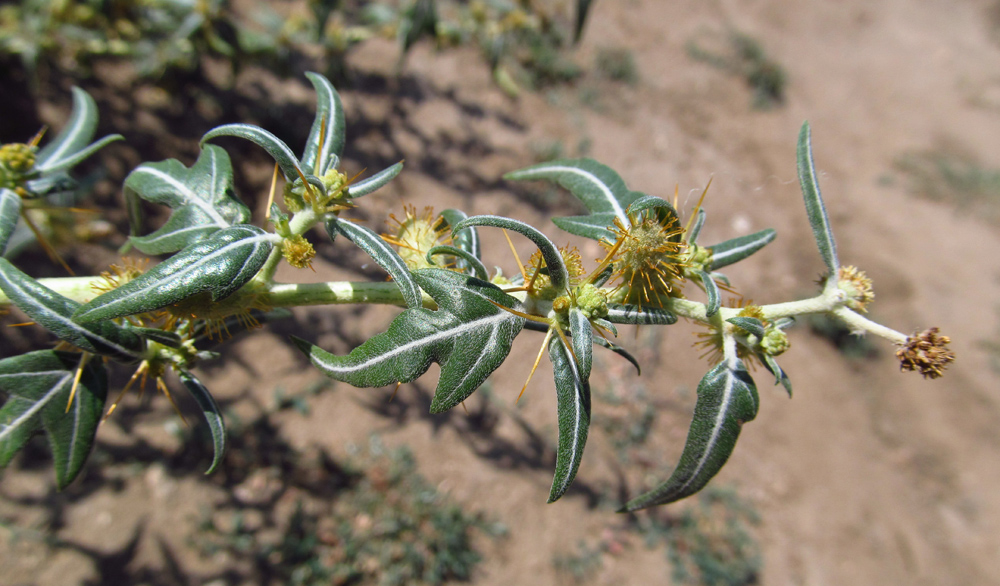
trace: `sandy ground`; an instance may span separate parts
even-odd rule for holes
[[[783,364],[796,386],[793,400],[758,376],[763,405],[756,420],[746,425],[735,453],[715,483],[734,487],[761,516],[753,531],[764,553],[760,584],[994,584],[1000,582],[1000,486],[998,377],[980,343],[997,335],[997,228],[951,206],[911,197],[893,164],[903,154],[949,144],[976,155],[985,167],[1000,166],[1000,51],[992,1],[791,2],[787,0],[691,3],[597,2],[577,59],[588,64],[599,46],[625,47],[634,53],[641,78],[637,86],[604,85],[595,110],[570,88],[510,100],[492,85],[488,73],[471,50],[437,54],[419,47],[406,65],[418,87],[375,95],[346,90],[349,166],[353,150],[406,159],[407,171],[368,208],[367,225],[381,230],[383,212],[401,213],[401,202],[515,215],[549,230],[547,215],[573,213],[566,194],[547,194],[541,203],[497,180],[502,173],[531,162],[531,146],[559,140],[570,155],[586,140],[592,156],[617,170],[633,189],[668,197],[677,185],[687,210],[710,178],[704,243],[772,226],[779,238],[757,257],[728,272],[739,292],[761,304],[809,294],[822,270],[802,207],[795,171],[795,139],[803,119],[812,124],[815,158],[843,262],[863,268],[875,282],[874,317],[906,333],[937,325],[952,338],[958,361],[942,381],[899,372],[887,344],[878,359],[861,361],[843,358],[828,342],[799,327]],[[462,411],[436,418],[420,413],[420,398],[433,388],[434,375],[399,390],[399,417],[387,418],[365,406],[389,394],[339,385],[311,400],[309,416],[286,411],[273,416],[283,437],[296,448],[322,447],[337,455],[375,430],[391,445],[409,445],[424,475],[459,502],[488,511],[510,528],[508,539],[483,542],[486,558],[475,574],[476,584],[548,584],[566,580],[553,569],[552,556],[623,522],[582,489],[546,506],[552,454],[531,461],[521,420],[552,439],[555,418],[550,371],[542,367],[519,406],[512,404],[539,343],[526,335],[490,383],[501,419],[489,440],[470,433]],[[107,576],[111,566],[140,583],[197,584],[220,573],[220,561],[185,553],[186,521],[225,496],[218,484],[201,482],[200,469],[154,464],[119,468],[99,486],[53,495],[46,471],[23,464],[0,478],[0,516],[26,528],[50,523],[58,540],[83,544],[98,554],[0,535],[0,582],[7,584],[72,584]],[[393,311],[298,310],[294,323],[229,344],[229,362],[202,370],[209,387],[248,418],[277,388],[300,389],[316,378],[281,337],[293,332],[339,353],[381,328]],[[635,348],[645,368],[641,377],[604,358],[594,388],[643,389],[664,409],[651,442],[667,463],[679,455],[704,363],[694,359],[692,328],[680,325],[657,334],[623,332],[623,344]],[[732,29],[749,34],[788,71],[785,105],[766,111],[752,110],[750,91],[740,79],[687,56],[688,41],[723,36]],[[661,552],[649,552],[634,539],[633,547],[604,559],[591,584],[669,583],[670,567]],[[133,422],[105,424],[100,439],[112,445],[133,446],[136,437],[170,454],[181,450],[163,423],[173,421],[169,406],[161,400],[132,412]],[[619,469],[612,449],[599,436],[589,448],[577,482],[588,487],[614,487]],[[359,258],[340,242],[325,254],[348,259],[320,264],[310,279],[359,278],[349,267]],[[374,45],[354,55],[358,68],[377,68],[387,48]],[[486,263],[515,268],[499,235],[486,234],[496,255]],[[499,438],[516,447],[496,459],[482,456]],[[352,120],[390,120],[352,133]],[[593,245],[577,242],[587,260],[601,252]],[[633,494],[640,481],[635,471],[625,470]],[[523,258],[531,247],[517,243]]]

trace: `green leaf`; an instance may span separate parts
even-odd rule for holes
[[[762,321],[756,318],[750,317],[741,317],[737,316],[726,320],[726,321],[755,336],[759,339],[764,339],[766,332]]]
[[[72,321],[71,317],[81,304],[57,293],[22,272],[5,259],[0,258],[0,288],[9,299],[32,320],[51,332],[62,340],[91,353],[112,357],[123,362],[133,362],[138,360],[146,346],[144,341],[133,329],[121,326],[109,321],[105,321],[84,325]]]
[[[4,188],[0,188],[0,257],[4,254],[8,242],[19,220],[22,204],[20,196],[12,190]]]
[[[608,304],[608,313],[605,317],[610,323],[640,325],[671,325],[677,322],[677,316],[669,310],[663,308],[641,307],[635,305],[613,304]]]
[[[434,264],[433,257],[439,255],[449,255],[454,257],[459,260],[463,267],[468,267],[476,278],[486,281],[489,281],[488,271],[481,261],[470,253],[454,246],[448,245],[440,245],[432,247],[427,253],[426,258],[430,264]]]
[[[557,217],[552,218],[553,223],[562,230],[571,234],[599,241],[603,240],[613,242],[617,236],[608,228],[613,225],[615,214],[611,212],[603,212],[588,215]]]
[[[558,337],[553,337],[548,345],[549,356],[553,366],[557,397],[557,409],[559,436],[558,442],[555,474],[548,499],[549,504],[559,499],[567,490],[577,474],[589,431],[591,411],[591,394],[588,379],[583,374],[581,366]]]
[[[595,337],[594,339],[595,343],[617,354],[625,359],[633,365],[636,369],[637,375],[641,375],[641,368],[636,358],[630,353],[622,347],[617,345],[610,341],[602,337]]]
[[[265,149],[268,153],[278,164],[286,180],[290,182],[300,178],[300,174],[307,177],[311,175],[302,166],[287,144],[268,131],[254,125],[238,123],[223,125],[212,129],[202,137],[201,144],[221,136],[232,136],[246,139]]]
[[[628,228],[631,224],[625,210],[642,194],[630,191],[620,176],[612,169],[591,159],[563,159],[539,164],[506,174],[504,178],[510,180],[547,180],[554,181],[567,189],[583,203],[592,214],[611,213]]]
[[[393,165],[366,179],[350,185],[347,190],[348,197],[357,198],[373,193],[388,183],[400,173],[403,167],[403,163],[401,162]]]
[[[706,311],[706,316],[712,317],[719,311],[721,303],[719,290],[717,285],[710,274],[703,270],[699,270],[697,273],[700,281],[706,293],[707,298]]]
[[[213,301],[219,301],[234,293],[253,278],[263,265],[273,247],[275,236],[253,225],[238,225],[218,231],[208,238],[195,243],[131,281],[97,297],[79,308],[74,315],[75,322],[83,323],[116,318],[162,308],[197,294],[207,292]]]
[[[45,175],[70,168],[111,142],[123,139],[121,135],[109,135],[90,145],[90,143],[95,133],[98,120],[98,114],[95,102],[86,92],[77,87],[72,87],[73,106],[69,119],[55,139],[39,150],[36,156],[35,169]]]
[[[545,263],[553,287],[560,289],[566,288],[569,282],[569,277],[561,254],[556,246],[542,233],[528,224],[505,217],[489,215],[472,216],[452,226],[453,233],[459,232],[465,228],[473,226],[487,226],[508,229],[519,233],[527,237],[537,246]]]
[[[698,212],[693,224],[688,233],[687,241],[691,244],[695,244],[702,228],[703,228],[706,218],[706,212],[703,208],[699,208]]]
[[[131,242],[141,251],[147,254],[159,254],[175,252],[221,229],[250,221],[250,210],[237,199],[233,190],[233,173],[229,156],[221,147],[206,144],[195,164],[189,169],[175,159],[141,165],[129,174],[124,185],[126,197],[137,196],[147,201],[168,206],[175,210],[163,227],[148,236],[131,238]]]
[[[205,474],[211,474],[221,462],[226,449],[226,432],[223,418],[217,404],[208,389],[193,375],[189,371],[178,369],[178,377],[199,405],[209,426],[213,442],[214,454],[212,463]]]
[[[314,87],[317,95],[317,111],[303,152],[301,166],[316,176],[322,176],[338,166],[340,156],[345,145],[345,116],[339,95],[327,78],[317,73],[307,71],[306,76]],[[324,144],[319,144],[322,135]]]
[[[477,259],[482,259],[480,242],[478,232],[475,227],[470,227],[457,232],[452,231],[452,241],[455,246],[467,252]],[[469,217],[460,210],[448,208],[442,211],[440,215],[445,221],[450,228]]]
[[[324,226],[332,239],[338,232],[342,234],[366,253],[391,276],[399,289],[408,307],[414,308],[423,306],[423,299],[421,291],[405,262],[391,245],[370,229],[351,222],[330,218]]]
[[[633,511],[652,506],[670,503],[695,493],[705,486],[723,466],[734,449],[742,424],[755,418],[760,403],[756,388],[745,367],[739,359],[734,358],[723,362],[711,369],[701,381],[697,390],[698,397],[693,419],[684,450],[676,469],[667,481],[650,491],[628,502],[622,510]]]
[[[441,373],[431,407],[431,413],[442,412],[462,402],[500,365],[509,353],[513,340],[523,326],[525,319],[497,307],[519,308],[518,301],[493,285],[455,272],[438,269],[425,269],[413,272],[414,279],[437,303],[440,309],[436,311],[421,308],[407,309],[393,320],[387,331],[372,337],[345,356],[335,356],[297,337],[292,339],[318,368],[329,377],[360,387],[378,387],[397,382],[410,382],[424,373],[433,361],[441,364]]]
[[[810,224],[821,256],[827,267],[830,276],[836,278],[840,266],[837,256],[836,245],[829,220],[817,181],[816,172],[812,154],[811,131],[808,122],[804,122],[799,135],[797,151],[798,172],[805,205]]]
[[[577,0],[576,7],[576,14],[574,32],[574,44],[578,44],[582,36],[583,30],[592,4],[592,0]]]
[[[792,386],[790,380],[784,371],[778,364],[774,357],[768,354],[762,352],[757,354],[761,359],[766,369],[774,375],[775,375],[775,385],[782,384],[791,399],[792,395]]]
[[[76,371],[82,358],[81,354],[49,350],[44,350],[0,360],[0,391],[6,395],[6,400],[0,410],[0,467],[5,467],[34,433],[41,429],[46,432],[53,457],[58,489],[63,489],[76,477],[90,454],[106,398],[107,382],[104,366],[101,360],[91,360],[84,366],[74,394],[73,403],[69,404]]]
[[[774,240],[777,233],[772,229],[765,229],[758,232],[728,240],[710,247],[712,251],[711,261],[708,270],[713,271],[738,262],[750,256]]]

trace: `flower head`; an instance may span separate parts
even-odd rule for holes
[[[674,216],[664,222],[654,215],[629,213],[630,225],[626,225],[616,217],[609,229],[616,237],[613,242],[602,241],[602,245],[613,255],[614,261],[611,281],[617,283],[617,289],[625,292],[624,302],[645,305],[655,303],[660,304],[660,296],[673,292],[682,278],[681,272],[685,247],[680,237],[683,231]]]
[[[432,248],[439,245],[452,243],[447,223],[442,216],[435,216],[432,207],[425,207],[423,214],[418,216],[416,208],[408,204],[404,209],[405,217],[401,220],[391,214],[388,223],[396,225],[395,234],[382,234],[383,239],[396,247],[400,256],[411,270],[435,267],[427,261],[426,254]]]

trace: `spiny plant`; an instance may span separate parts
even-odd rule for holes
[[[808,123],[803,125],[798,142],[798,168],[808,218],[827,272],[816,297],[766,305],[724,306],[719,292],[731,286],[720,270],[752,255],[776,237],[771,228],[707,246],[698,240],[707,215],[700,202],[683,225],[672,202],[630,189],[615,171],[590,159],[568,159],[542,163],[505,175],[511,181],[551,180],[568,189],[586,209],[586,214],[552,219],[563,232],[598,241],[606,252],[589,271],[575,248],[557,246],[542,231],[518,219],[493,215],[469,216],[457,209],[421,215],[410,207],[393,234],[383,236],[343,216],[401,172],[401,162],[363,179],[348,178],[339,168],[345,143],[345,120],[339,96],[326,77],[307,74],[318,95],[317,113],[300,156],[268,130],[248,124],[224,124],[205,133],[199,159],[189,167],[176,160],[142,163],[124,179],[125,197],[171,207],[170,219],[152,233],[128,238],[140,253],[171,256],[149,268],[132,261],[98,276],[35,280],[6,259],[0,259],[0,304],[13,305],[60,340],[55,347],[0,359],[0,389],[7,397],[0,411],[0,465],[7,465],[34,432],[45,431],[53,453],[58,487],[64,487],[78,475],[90,451],[107,402],[108,367],[133,367],[136,373],[107,410],[109,415],[130,385],[151,378],[169,399],[166,371],[173,370],[203,410],[214,439],[214,470],[226,449],[223,419],[211,394],[192,371],[199,361],[212,357],[203,344],[240,325],[252,326],[267,309],[309,305],[394,304],[406,307],[387,327],[344,355],[336,355],[296,336],[293,342],[326,376],[364,388],[413,381],[438,362],[441,371],[430,409],[442,413],[467,399],[507,357],[516,336],[526,331],[541,333],[542,342],[535,365],[546,355],[553,365],[559,438],[549,502],[564,496],[577,474],[591,422],[591,376],[595,346],[613,351],[639,368],[636,359],[614,341],[619,325],[669,326],[682,318],[706,325],[700,344],[712,365],[699,384],[693,420],[679,464],[664,483],[624,504],[627,511],[675,501],[699,491],[718,472],[733,451],[742,425],[756,416],[760,399],[746,364],[757,362],[791,393],[790,379],[777,360],[791,345],[784,330],[799,315],[827,314],[858,332],[875,334],[897,344],[901,367],[935,379],[954,358],[936,327],[909,337],[863,316],[873,297],[870,279],[853,267],[842,267],[816,178]],[[4,145],[0,151],[0,250],[25,212],[71,167],[115,136],[91,144],[97,109],[79,89],[68,127],[41,150],[37,142]],[[356,245],[391,276],[391,282],[280,283],[274,274],[282,260],[297,268],[310,267],[316,250],[306,235],[315,225]],[[244,138],[263,148],[276,162],[268,215],[262,226],[251,224],[249,210],[235,194],[230,156],[213,142],[226,137]],[[479,231],[488,227],[528,238],[538,250],[513,276],[486,270]],[[279,177],[285,181],[278,201],[274,201]]]

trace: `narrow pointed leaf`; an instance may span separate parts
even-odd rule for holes
[[[0,288],[13,303],[33,321],[45,328],[62,340],[80,349],[126,362],[137,361],[145,348],[145,342],[133,329],[105,321],[84,325],[74,322],[71,317],[81,304],[57,293],[22,272],[5,259],[0,258]]]
[[[48,174],[67,169],[78,163],[106,144],[124,138],[119,135],[112,135],[103,138],[96,143],[90,144],[95,133],[98,121],[98,113],[96,104],[91,96],[78,87],[72,87],[73,107],[69,118],[57,136],[36,154],[35,170]]]
[[[744,330],[760,339],[764,338],[766,332],[763,323],[759,319],[751,317],[734,317],[727,320],[726,321]]]
[[[578,308],[571,308],[569,313],[570,333],[570,339],[579,374],[584,381],[589,381],[592,365],[594,334],[589,320]]]
[[[237,123],[224,125],[212,129],[201,138],[202,145],[209,140],[222,136],[232,136],[246,139],[265,149],[278,164],[287,181],[293,181],[300,178],[300,172],[304,177],[312,174],[302,166],[287,144],[268,131],[254,125]]]
[[[482,256],[480,243],[478,232],[475,227],[469,227],[458,232],[452,231],[452,241],[455,246],[466,251],[476,258],[481,260]],[[467,214],[459,210],[450,208],[442,211],[440,215],[447,223],[449,227],[453,226],[468,218]]]
[[[250,221],[250,210],[236,198],[233,188],[233,175],[230,157],[221,147],[206,144],[195,164],[189,169],[175,159],[140,165],[125,180],[124,189],[127,197],[136,196],[150,202],[171,207],[175,211],[164,225],[151,235],[130,239],[136,248],[148,254],[161,254],[177,251],[221,229]]]
[[[588,215],[556,217],[552,218],[553,223],[562,230],[571,234],[599,241],[603,240],[613,242],[617,236],[608,228],[613,225],[615,214],[611,212],[603,212]]]
[[[628,502],[622,510],[629,511],[673,502],[697,492],[721,469],[734,449],[742,424],[755,418],[759,404],[757,390],[742,361],[735,358],[731,361],[724,361],[710,370],[699,384],[697,391],[698,396],[694,416],[680,461],[670,478],[660,486]]]
[[[553,366],[557,397],[557,414],[559,434],[555,474],[548,499],[549,503],[556,501],[565,493],[575,478],[581,461],[589,430],[591,411],[591,394],[588,379],[583,377],[578,364],[559,337],[553,337],[549,344],[549,356]]]
[[[0,257],[4,254],[8,242],[18,222],[22,205],[20,196],[10,189],[2,188],[0,191]]]
[[[576,7],[576,14],[574,32],[574,44],[579,43],[582,36],[583,30],[592,4],[592,0],[577,0]]]
[[[775,385],[782,384],[788,394],[790,399],[792,396],[792,386],[790,380],[787,375],[778,364],[774,357],[765,353],[758,353],[758,356],[761,358],[765,368],[775,376]]]
[[[321,176],[337,166],[345,144],[345,119],[343,109],[339,95],[329,80],[320,74],[307,71],[306,76],[316,90],[317,98],[317,109],[315,118],[306,143],[302,158],[302,167],[310,173]],[[324,143],[320,144],[321,136]]]
[[[802,126],[799,136],[797,150],[798,172],[805,205],[810,224],[821,256],[830,274],[834,276],[838,273],[839,265],[835,240],[818,184],[812,152],[810,126],[806,121]]]
[[[706,211],[702,208],[700,208],[694,221],[692,226],[689,231],[687,239],[690,244],[696,244],[700,232],[704,225],[706,218]]]
[[[610,322],[620,324],[643,325],[671,325],[677,322],[677,316],[672,312],[664,308],[642,307],[633,305],[609,304],[608,309],[608,314],[604,317]]]
[[[217,232],[208,238],[195,243],[136,278],[82,305],[74,315],[74,320],[80,323],[116,318],[159,309],[200,293],[208,293],[213,301],[218,301],[234,293],[253,278],[263,265],[273,247],[274,236],[255,226],[249,225],[237,225]]]
[[[706,314],[709,318],[713,316],[719,311],[721,304],[721,300],[718,287],[711,275],[703,270],[699,270],[698,275],[701,282],[706,293],[707,298],[706,309]]]
[[[326,224],[326,230],[333,237],[335,232],[339,232],[364,251],[381,267],[390,275],[398,287],[408,307],[412,308],[421,307],[423,303],[422,293],[405,262],[391,245],[374,232],[363,226],[346,221],[331,219]]]
[[[386,185],[400,173],[403,167],[403,163],[399,162],[389,167],[370,177],[349,186],[347,190],[347,195],[352,198],[356,198],[371,194]]]
[[[630,353],[622,347],[601,337],[595,337],[595,343],[617,354],[625,359],[633,365],[636,369],[637,375],[641,375],[641,368],[636,358]]]
[[[569,284],[569,277],[561,254],[555,245],[542,233],[528,224],[505,217],[488,215],[480,215],[471,217],[453,226],[453,234],[465,228],[473,226],[485,226],[496,227],[515,231],[529,238],[538,248],[545,263],[553,288],[564,289]]]
[[[766,229],[755,233],[731,239],[710,247],[713,251],[709,270],[714,271],[742,260],[750,256],[775,239],[777,233],[772,229]]]
[[[199,405],[208,424],[213,442],[214,453],[212,462],[205,474],[211,474],[222,461],[226,448],[226,432],[223,418],[216,402],[208,389],[194,375],[184,370],[178,370],[178,377]]]
[[[81,354],[44,350],[0,360],[0,392],[7,398],[0,410],[0,467],[5,467],[36,431],[45,430],[52,453],[57,485],[60,489],[64,488],[78,475],[91,451],[106,397],[107,381],[103,361],[91,359],[84,367],[71,404],[69,400]]]
[[[626,210],[641,194],[629,190],[620,176],[612,169],[591,159],[563,159],[539,164],[506,174],[503,178],[511,180],[548,180],[556,182],[568,190],[582,202],[591,213],[610,213],[627,227],[631,225]]]
[[[472,271],[473,275],[477,278],[485,281],[489,281],[488,271],[481,261],[470,253],[454,246],[448,245],[439,245],[431,248],[427,253],[427,260],[433,264],[433,257],[439,255],[450,255],[458,259],[460,264]]]
[[[177,333],[170,331],[153,328],[137,327],[131,328],[137,334],[146,339],[157,343],[161,345],[173,348],[180,348],[183,342],[182,338]]]
[[[424,374],[432,362],[441,364],[441,373],[431,407],[433,413],[442,412],[465,400],[506,358],[515,336],[520,332],[525,320],[496,306],[520,308],[518,301],[491,284],[457,273],[440,269],[424,269],[412,273],[418,283],[437,303],[440,309],[434,311],[422,308],[407,309],[394,319],[386,332],[374,336],[345,356],[333,355],[303,340],[292,338],[297,345],[323,373],[332,378],[360,387],[377,387],[399,382],[409,382]]]

